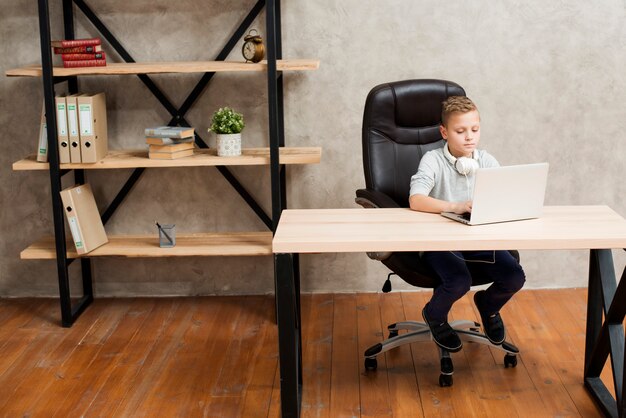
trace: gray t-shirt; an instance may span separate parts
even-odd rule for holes
[[[410,188],[410,195],[419,194],[450,202],[458,202],[470,200],[473,194],[474,174],[467,176],[460,174],[450,162],[446,158],[443,152],[443,147],[427,152],[421,159],[417,173],[411,177]],[[483,150],[476,150],[477,161],[480,168],[498,167],[499,163],[493,156]]]

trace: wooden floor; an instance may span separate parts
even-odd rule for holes
[[[42,299],[0,300],[0,416],[13,417],[152,417],[279,417],[279,380],[277,362],[277,337],[272,296],[232,297],[133,299],[97,299],[70,330],[59,327],[58,301]],[[386,335],[385,325],[405,319],[420,319],[420,310],[431,294],[425,293],[306,295],[302,297],[304,385],[302,415],[320,417],[596,417],[601,415],[581,385],[585,335],[586,291],[582,289],[521,291],[502,311],[510,338],[522,350],[517,368],[504,369],[502,352],[467,343],[462,351],[454,355],[454,387],[438,387],[439,365],[435,344],[428,342],[401,347],[379,358],[377,372],[364,371],[362,352]],[[453,307],[452,318],[478,319],[469,294]]]

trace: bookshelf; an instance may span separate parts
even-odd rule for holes
[[[127,75],[173,73],[235,72],[260,72],[267,71],[268,67],[267,61],[262,61],[258,63],[249,63],[237,61],[199,61],[195,62],[158,62],[136,63],[108,63],[103,67],[69,68],[53,67],[53,76],[62,77],[92,75]],[[300,71],[315,70],[319,68],[319,60],[305,59],[279,60],[275,64],[277,71]],[[7,70],[5,75],[10,77],[14,76],[29,77],[41,77],[43,73],[42,66],[38,65],[33,65]]]
[[[171,248],[160,248],[155,234],[149,235],[136,235],[108,236],[109,242],[85,255],[78,256],[71,241],[67,241],[67,258],[72,259],[82,257],[128,257],[133,258],[156,257],[211,256],[267,256],[272,255],[272,232],[252,232],[176,234],[176,246]],[[20,259],[56,259],[56,245],[54,237],[50,236],[39,239],[20,253]]]
[[[60,164],[60,169],[109,169],[142,168],[190,167],[205,166],[223,166],[270,165],[270,148],[243,148],[241,156],[231,157],[218,157],[215,149],[195,149],[192,156],[171,160],[149,159],[147,149],[119,150],[110,150],[105,158],[96,163],[66,163]],[[321,160],[321,147],[284,147],[279,150],[280,158],[279,162],[284,165],[305,164],[318,164]],[[25,171],[32,170],[47,171],[50,167],[49,163],[37,162],[35,153],[14,163],[12,167],[14,171]]]
[[[52,60],[48,0],[37,0],[41,43],[41,63],[7,70],[5,74],[9,77],[31,77],[42,79],[47,118],[49,151],[49,163],[38,163],[34,155],[23,158],[12,165],[14,171],[48,171],[50,179],[54,235],[38,239],[20,253],[22,259],[56,260],[61,310],[61,324],[69,328],[93,300],[92,270],[91,259],[99,257],[267,256],[272,256],[271,241],[281,213],[286,207],[286,166],[296,164],[315,164],[321,162],[321,147],[289,147],[285,144],[283,106],[283,72],[310,71],[319,69],[320,61],[315,59],[282,59],[280,16],[280,2],[275,0],[258,0],[241,22],[214,60],[188,62],[136,62],[104,24],[83,0],[62,0],[64,39],[74,39],[74,8],[79,9],[96,28],[103,39],[125,62],[117,63],[110,62],[104,67],[71,68],[53,67]],[[209,148],[197,133],[195,155],[175,160],[149,160],[147,148],[111,150],[103,160],[93,164],[59,164],[56,115],[54,101],[56,83],[67,83],[68,93],[77,93],[79,77],[137,76],[172,116],[167,125],[194,126],[185,119],[185,114],[196,101],[214,74],[219,73],[264,73],[267,78],[268,114],[269,135],[267,148],[245,148],[239,157],[218,157],[215,150]],[[77,256],[72,241],[66,240],[64,210],[59,194],[62,187],[61,176],[73,172],[75,183],[82,184],[86,183],[86,173],[95,169],[135,169],[102,216],[105,223],[131,190],[134,184],[146,169],[197,167],[215,166],[268,227],[268,231],[228,232],[206,232],[190,234],[177,234],[175,248],[159,248],[157,234],[108,236],[110,242],[86,255]],[[229,166],[268,166],[271,177],[272,216],[268,215],[228,170]],[[265,42],[267,59],[258,63],[226,60],[230,53],[240,48],[242,38],[264,8],[266,25]],[[174,74],[205,73],[179,108],[175,106],[151,79],[149,75],[166,73]],[[80,259],[83,295],[76,303],[70,294],[68,265]]]

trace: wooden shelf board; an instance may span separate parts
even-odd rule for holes
[[[206,61],[184,62],[153,62],[131,63],[108,63],[103,67],[66,68],[60,67],[53,67],[53,75],[58,77],[84,75],[124,75],[170,73],[193,73],[216,72],[250,72],[267,70],[267,60],[256,63],[237,61]],[[277,61],[277,71],[296,71],[315,70],[319,68],[320,61],[312,59],[288,59]],[[5,76],[15,76],[38,77],[42,76],[41,65],[30,65],[24,67],[7,70]]]
[[[176,239],[176,246],[171,248],[159,248],[157,233],[150,235],[137,235],[109,236],[109,242],[87,254],[77,255],[72,241],[67,242],[67,258],[111,256],[128,257],[171,257],[194,256],[263,256],[272,254],[272,232],[231,232],[229,233],[211,233],[177,234]],[[54,238],[50,236],[42,238],[29,246],[19,254],[22,259],[56,259],[56,254]]]
[[[219,166],[250,165],[269,165],[270,161],[269,148],[248,148],[242,149],[242,155],[234,157],[217,157],[215,149],[204,149],[196,148],[192,156],[171,160],[148,159],[148,150],[110,150],[107,156],[97,163],[68,163],[59,165],[61,169],[105,169],[167,167]],[[284,147],[280,149],[280,164],[318,164],[321,160],[321,147]],[[12,167],[14,171],[33,170],[49,170],[49,163],[37,162],[34,154],[14,163]]]

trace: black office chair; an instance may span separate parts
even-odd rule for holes
[[[362,130],[363,161],[366,184],[366,189],[356,190],[356,203],[366,208],[383,208],[408,207],[410,179],[417,170],[421,157],[428,151],[445,145],[439,130],[443,100],[450,96],[465,95],[463,88],[453,82],[438,80],[409,80],[378,85],[371,90],[366,100]],[[434,289],[440,282],[436,274],[421,261],[419,252],[396,252],[392,253],[368,253],[368,257],[380,261],[394,273],[413,286]],[[424,322],[407,321],[388,325],[390,338],[365,350],[365,368],[374,371],[377,366],[376,356],[400,345],[432,339],[429,328]],[[505,352],[504,367],[516,367],[519,349],[507,341],[501,345],[493,345],[485,335],[480,333],[480,324],[473,321],[463,320],[450,323],[463,341],[485,344]],[[438,346],[440,353],[441,372],[439,382],[440,386],[452,386],[453,365],[449,353]],[[488,282],[474,279],[472,285],[480,285]],[[519,262],[518,251],[511,252]],[[399,334],[402,329],[409,332]],[[388,277],[386,288],[390,285]]]

